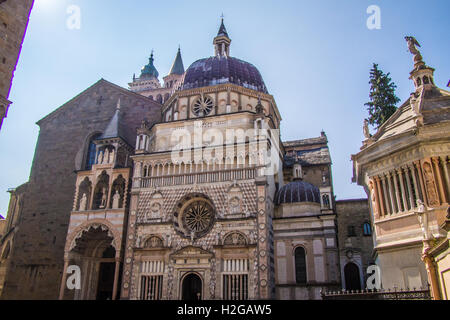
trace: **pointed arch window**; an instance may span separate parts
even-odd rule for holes
[[[372,232],[370,223],[366,222],[363,225],[363,232],[364,236],[371,236]]]
[[[85,170],[91,170],[92,166],[95,162],[96,152],[96,144],[93,142],[97,139],[102,135],[100,133],[96,133],[98,134],[95,134],[90,138],[87,150],[86,157],[85,166]]]
[[[306,265],[306,256],[305,249],[302,247],[297,247],[294,254],[295,256],[295,263],[296,283],[299,284],[306,284],[307,280]]]

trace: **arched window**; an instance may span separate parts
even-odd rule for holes
[[[324,194],[322,197],[323,205],[325,208],[330,208],[330,202],[328,194]]]
[[[306,265],[306,258],[305,249],[302,247],[297,247],[295,250],[295,263],[296,283],[299,284],[306,284],[307,280]]]
[[[371,236],[372,233],[371,226],[368,222],[365,222],[363,225],[363,235],[366,236]]]
[[[90,170],[95,161],[96,151],[96,145],[94,142],[94,140],[98,139],[101,135],[102,134],[99,133],[95,134],[90,138],[89,143],[87,150],[86,156],[85,167],[84,169],[86,170]]]

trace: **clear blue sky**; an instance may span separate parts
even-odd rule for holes
[[[393,80],[398,85],[397,94],[404,102],[414,87],[408,78],[412,65],[412,58],[403,39],[404,35],[414,35],[422,46],[421,51],[426,63],[435,68],[435,83],[444,89],[450,77],[450,61],[449,57],[450,1],[375,1],[356,0],[328,1],[293,1],[231,0],[226,1],[70,0],[37,0],[34,7],[10,95],[12,104],[0,134],[0,213],[6,213],[9,199],[8,188],[18,186],[28,180],[39,129],[34,123],[103,77],[124,87],[148,60],[151,49],[155,49],[155,64],[161,76],[167,75],[179,44],[186,69],[194,60],[213,55],[212,41],[217,32],[223,11],[228,32],[232,40],[231,55],[255,64],[260,71],[270,92],[275,98],[283,118],[281,132],[283,140],[317,137],[322,129],[327,133],[333,162],[333,174],[335,193],[339,199],[365,196],[363,188],[351,183],[352,171],[350,155],[359,151],[363,139],[362,123],[367,114],[364,104],[368,99],[368,75],[373,62],[377,62],[383,71],[390,72]],[[66,27],[67,7],[73,3],[81,8],[81,30],[70,30]],[[381,30],[369,30],[366,26],[367,6],[377,4],[381,10]]]

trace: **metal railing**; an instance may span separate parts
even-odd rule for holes
[[[431,295],[429,289],[415,289],[417,288],[409,289],[410,288],[403,289],[399,289],[394,289],[367,290],[355,290],[329,291],[325,292],[321,291],[321,296],[323,300],[431,300]]]

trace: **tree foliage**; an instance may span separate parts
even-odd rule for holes
[[[365,104],[369,113],[369,117],[367,119],[370,124],[379,127],[397,110],[396,105],[400,100],[395,94],[396,85],[392,81],[390,77],[389,78],[390,73],[384,74],[382,70],[378,69],[378,64],[374,63],[370,73],[370,79],[369,84],[371,85],[369,97],[370,101]]]

